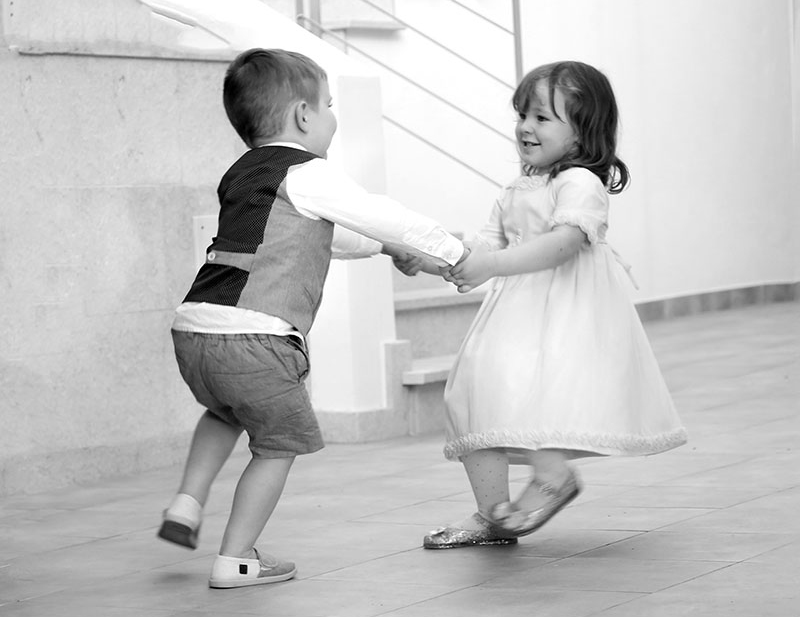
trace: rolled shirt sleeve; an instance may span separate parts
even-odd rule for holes
[[[332,244],[332,257],[336,259],[353,259],[369,257],[380,253],[383,247],[382,243],[372,239],[339,225],[335,225],[334,230]]]
[[[297,210],[306,216],[328,220],[345,229],[334,233],[334,255],[348,257],[365,256],[379,252],[384,244],[431,259],[439,266],[454,265],[461,257],[464,249],[461,241],[447,231],[435,220],[407,208],[387,196],[371,194],[324,159],[315,159],[291,169],[287,176],[286,185],[288,195]],[[359,241],[345,230],[368,237],[372,242]]]

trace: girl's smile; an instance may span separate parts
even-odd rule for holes
[[[547,87],[543,81],[536,85],[536,98],[532,100],[528,110],[519,113],[515,131],[520,155],[524,164],[528,167],[535,168],[537,173],[545,173],[571,150],[577,141],[578,137],[568,120],[563,94],[556,88],[552,105]]]

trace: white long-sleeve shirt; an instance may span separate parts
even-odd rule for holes
[[[335,224],[332,245],[332,258],[344,259],[367,257],[380,253],[384,245],[391,245],[409,253],[424,256],[443,266],[456,264],[464,251],[462,242],[450,234],[436,221],[406,208],[396,201],[386,196],[371,194],[325,159],[317,158],[290,169],[285,180],[288,197],[299,213],[310,218],[328,220]],[[207,303],[186,302],[179,306],[172,326],[174,330],[226,334],[249,333],[287,335],[300,335],[291,325],[278,317],[243,308]],[[296,144],[280,142],[268,145],[305,149]]]

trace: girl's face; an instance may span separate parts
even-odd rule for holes
[[[536,168],[536,173],[545,173],[568,153],[577,141],[578,137],[567,118],[564,96],[557,88],[554,94],[554,105],[551,106],[547,83],[540,80],[536,86],[536,96],[532,98],[529,109],[520,111],[516,126],[517,145],[524,165]],[[552,112],[555,107],[557,115]]]

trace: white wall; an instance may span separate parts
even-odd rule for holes
[[[219,212],[215,189],[223,173],[246,149],[229,124],[222,105],[222,84],[227,62],[148,57],[164,48],[175,34],[152,26],[149,12],[133,0],[105,4],[97,13],[70,10],[55,0],[24,3],[11,20],[11,0],[4,0],[0,60],[0,178],[3,221],[0,225],[0,430],[0,493],[43,490],[68,483],[181,462],[200,409],[178,374],[169,332],[174,313],[195,274],[192,217]],[[354,69],[352,59],[331,51],[317,38],[300,29],[296,46],[310,55],[324,54],[334,96],[351,101],[330,154],[350,173],[369,175],[372,190],[382,190],[382,144],[377,140],[345,149],[342,140],[356,141],[366,126],[380,126],[378,83]],[[384,401],[380,346],[369,337],[359,336],[358,358],[352,363],[367,391],[360,403],[374,408]],[[369,335],[392,340],[394,331],[388,257],[376,258],[372,270],[382,268],[384,287],[373,285],[369,298],[385,310],[370,310]],[[341,265],[331,273],[341,295],[349,298],[354,293],[342,286],[355,266]],[[325,330],[315,332],[316,369],[325,365]],[[118,23],[130,25],[116,38],[104,35]],[[340,373],[324,375],[332,380],[350,373],[344,366]],[[355,332],[342,347],[353,352]],[[360,161],[348,156],[353,148],[363,156]],[[351,358],[339,352],[336,359],[343,364]]]
[[[622,115],[621,157],[630,165],[634,181],[628,191],[612,199],[610,242],[632,263],[641,287],[637,300],[689,295],[708,291],[798,280],[798,252],[792,231],[798,229],[798,188],[791,175],[797,168],[797,127],[793,144],[791,126],[799,105],[792,106],[792,73],[797,91],[797,50],[792,51],[791,11],[797,16],[797,0],[540,0],[522,2],[524,69],[559,59],[579,59],[606,71],[615,88]],[[479,227],[487,213],[497,188],[475,177],[386,124],[389,193],[443,221],[451,229],[470,233]],[[512,119],[508,91],[456,62],[408,29],[392,35],[349,34],[349,39],[511,135]],[[413,126],[459,153],[502,183],[515,174],[514,149],[475,125],[440,119],[440,106],[387,74],[384,78],[384,106],[387,114],[413,119]],[[507,80],[513,80],[513,50],[509,38],[443,0],[395,0],[397,15]],[[510,27],[511,1],[472,0],[465,3]]]
[[[447,0],[395,0],[396,17],[419,29],[493,75],[487,76],[410,29],[388,33],[356,31],[347,34],[348,41],[443,98],[494,128],[500,135],[465,117],[443,102],[381,68],[385,114],[455,155],[492,180],[487,180],[469,171],[389,122],[383,124],[387,148],[387,189],[390,195],[413,208],[439,218],[451,231],[472,232],[482,225],[502,184],[511,180],[517,172],[518,160],[512,140],[514,115],[509,103],[515,81],[513,37]],[[507,28],[511,27],[510,1],[467,2]],[[363,57],[358,51],[350,51],[354,57]]]

